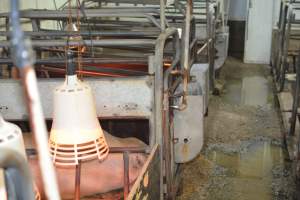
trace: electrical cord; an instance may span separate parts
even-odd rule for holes
[[[92,57],[94,57],[94,47],[93,40],[91,32],[91,28],[90,23],[88,20],[87,16],[85,12],[85,0],[83,0],[82,4],[81,5],[80,0],[77,0],[79,7],[79,8],[81,12],[84,17],[84,21],[87,22],[88,26],[88,30],[91,42],[91,45]]]

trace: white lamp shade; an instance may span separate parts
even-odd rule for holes
[[[100,160],[105,159],[108,153],[108,147],[104,137],[103,132],[97,117],[96,113],[94,100],[90,86],[78,80],[77,75],[67,76],[67,77],[63,85],[55,89],[54,94],[54,99],[53,122],[50,134],[50,151],[53,157],[54,164],[63,165],[76,165],[81,160],[88,160],[96,157]]]

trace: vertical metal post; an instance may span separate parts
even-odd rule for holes
[[[161,170],[165,169],[164,168],[163,161],[163,146],[162,142],[163,128],[162,118],[163,102],[163,63],[162,65],[163,60],[163,56],[164,52],[163,53],[163,49],[160,45],[156,47],[155,54],[154,64],[155,68],[155,78],[154,95],[155,99],[154,104],[155,126],[155,135],[156,143],[159,144],[160,148],[161,162]],[[160,199],[162,200],[163,198],[163,191],[164,186],[163,181],[163,176],[162,174],[160,181],[161,194]],[[158,42],[163,42],[159,40],[158,40]]]
[[[162,32],[164,32],[166,28],[165,19],[166,21],[165,16],[165,0],[160,0],[160,16],[161,28]]]
[[[171,155],[170,142],[172,142],[170,139],[170,130],[169,121],[169,109],[164,109],[163,114],[163,122],[164,126],[163,135],[163,143],[164,149],[163,147],[164,152],[165,168],[166,184],[167,188],[167,199],[172,199],[173,193],[173,189],[172,191],[173,185],[172,186],[173,175],[171,169]],[[166,98],[168,98],[166,93]]]
[[[80,200],[80,187],[81,171],[81,162],[80,159],[77,165],[76,164],[75,173],[75,196],[74,194],[75,198],[74,199],[76,200]]]
[[[279,69],[280,69],[279,82],[279,92],[282,92],[284,88],[285,82],[285,78],[286,72],[289,66],[288,60],[288,54],[290,42],[291,24],[294,18],[293,10],[290,6],[287,12],[288,13],[287,16],[286,25],[284,26],[283,47],[283,52],[282,59],[283,59]]]
[[[298,113],[300,89],[300,55],[298,55],[296,70],[296,86],[294,94],[294,98],[292,108],[292,110],[290,122],[290,127],[289,131],[288,136],[294,136],[295,134],[296,121],[297,119]]]
[[[187,0],[185,16],[185,22],[184,24],[185,28],[184,32],[183,47],[183,65],[184,69],[188,71],[189,70],[190,52],[190,40],[191,24],[193,1],[194,0]]]
[[[210,0],[206,0],[206,4],[207,28],[207,35],[208,41],[207,39],[208,45],[208,49],[209,55],[208,53],[209,67],[209,80],[210,90],[213,91],[214,91],[215,87],[215,69],[214,65],[215,65],[214,61],[215,57],[215,50],[214,46],[215,42],[214,34],[213,30],[214,30],[213,16],[211,12],[210,11]]]
[[[48,146],[48,135],[45,123],[41,105],[38,90],[36,76],[33,68],[28,66],[21,69],[22,76],[22,80],[26,96],[26,101],[29,112],[31,129],[35,138],[36,143],[38,152],[39,164],[41,168],[43,184],[45,189],[46,194],[49,200],[59,200],[60,198],[59,192],[56,179],[56,176],[53,164],[50,157]]]
[[[155,88],[155,83],[152,82],[152,84],[148,86],[151,88],[152,96],[153,107],[151,111],[151,114],[149,118],[149,146],[152,147],[154,146],[156,142],[155,131],[155,108],[154,110],[155,104],[155,94],[154,96],[155,92],[154,86]],[[151,75],[155,74],[154,56],[149,56],[148,59],[148,73]]]
[[[36,77],[35,72],[32,66],[33,63],[32,54],[30,54],[31,47],[26,41],[20,24],[19,5],[19,0],[11,0],[11,18],[10,20],[12,28],[11,36],[12,48],[12,54],[14,61],[15,65],[19,68],[22,74],[22,80],[26,96],[25,101],[26,99],[27,107],[29,112],[29,116],[31,128],[36,141],[38,153],[39,163],[41,169],[42,177],[43,182],[47,199],[52,200],[60,200],[59,190],[58,189],[54,167],[50,157],[48,146],[48,133],[46,127],[38,90]]]
[[[124,191],[123,189],[124,196],[124,200],[126,200],[129,193],[129,183],[130,185],[129,180],[129,153],[128,151],[124,151],[123,153],[124,169]]]

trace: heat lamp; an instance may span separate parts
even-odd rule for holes
[[[78,165],[81,161],[85,161],[93,159],[97,159],[102,162],[107,156],[109,151],[108,146],[104,137],[103,131],[97,118],[95,104],[91,88],[88,84],[79,80],[76,74],[76,66],[74,62],[74,55],[72,51],[68,50],[67,55],[67,74],[64,83],[55,89],[54,94],[54,99],[53,122],[49,138],[50,150],[54,164],[67,166]]]
[[[20,128],[14,124],[8,122],[3,119],[1,115],[0,116],[0,147],[3,148],[16,152],[22,156],[26,161],[27,159],[24,142],[22,133]],[[38,190],[35,184],[34,183],[35,196],[35,200],[40,200],[40,198],[41,198]]]

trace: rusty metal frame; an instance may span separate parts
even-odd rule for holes
[[[124,164],[123,169],[124,183],[123,192],[124,200],[126,200],[128,195],[130,191],[129,172],[129,158],[130,154],[135,153],[150,154],[151,152],[151,148],[149,147],[110,147],[109,150],[109,154],[116,154],[118,153],[123,155],[123,160]],[[37,153],[38,152],[34,149],[27,149],[25,150],[31,154],[29,155],[36,155]],[[76,172],[79,172],[77,175],[76,173],[76,179],[79,179],[79,186],[80,186],[80,165],[78,165],[79,167],[78,171],[76,168]],[[75,191],[76,196],[79,197],[80,197],[80,188],[76,188]]]

